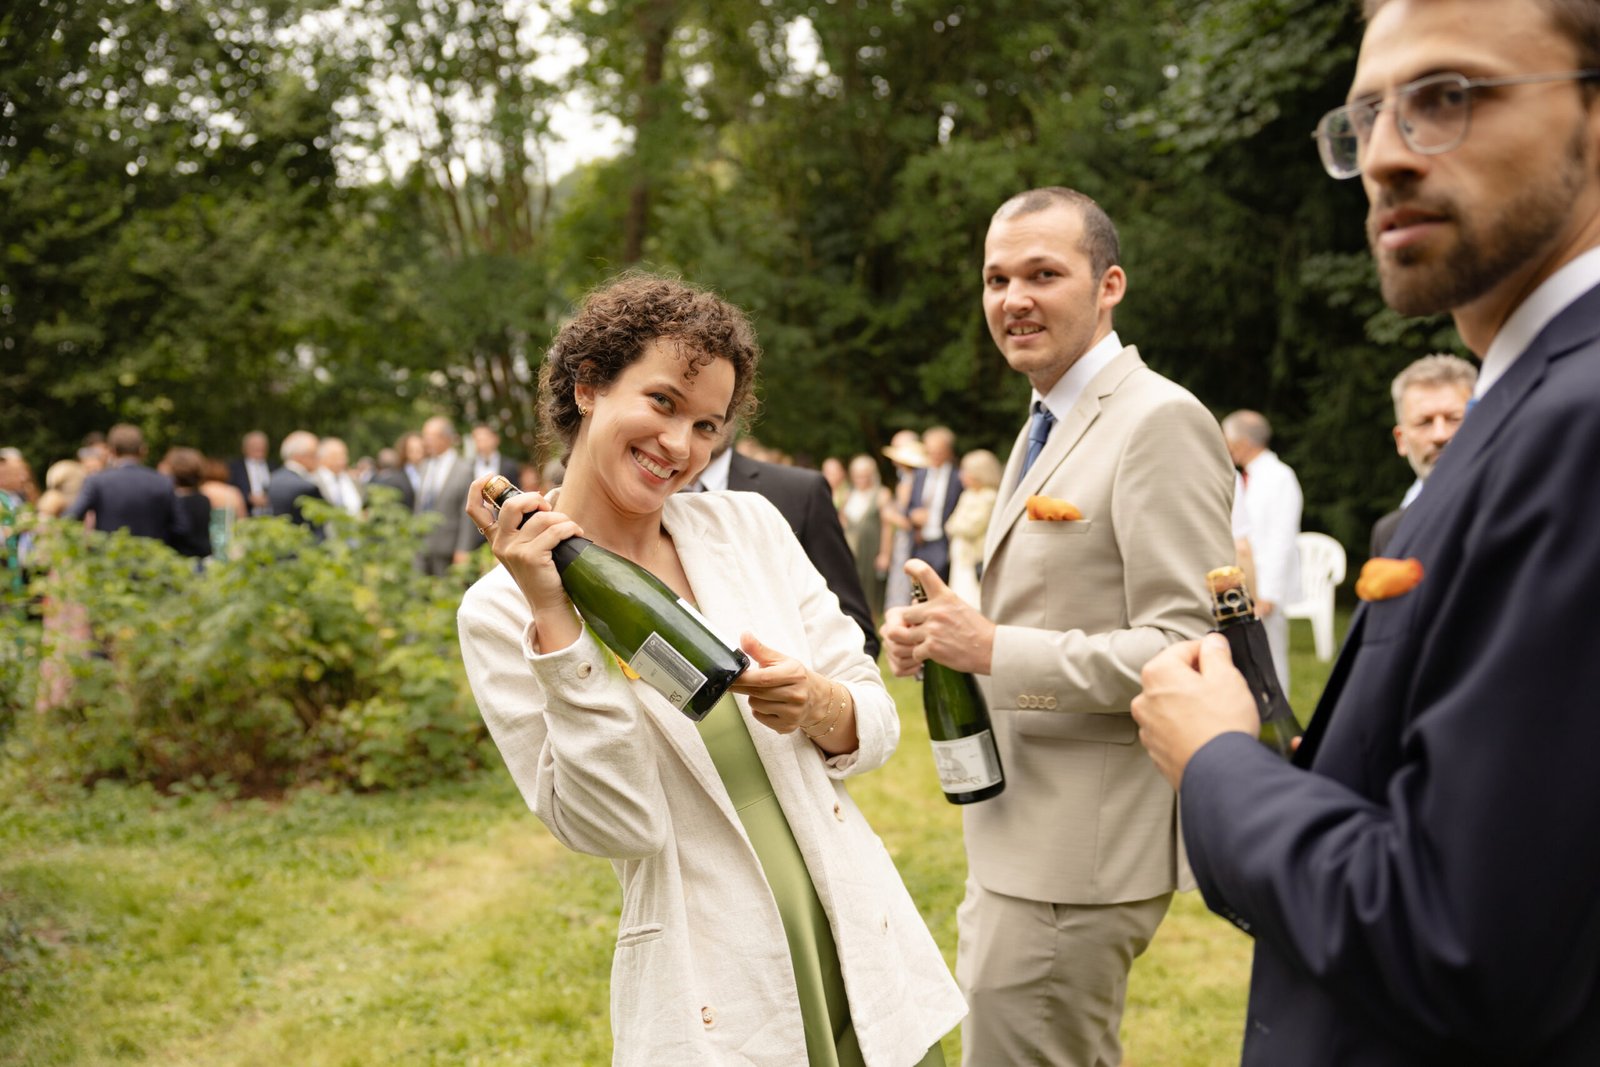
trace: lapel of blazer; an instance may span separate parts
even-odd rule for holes
[[[1029,424],[1025,423],[1013,447],[1001,485],[1013,487],[1008,491],[1002,488],[1002,497],[986,535],[984,562],[986,567],[1005,538],[1024,515],[1027,497],[1036,494],[1082,439],[1101,412],[1103,400],[1113,394],[1130,373],[1144,365],[1134,346],[1127,346],[1086,386],[1069,412],[1058,420],[1034,465],[1018,483],[1017,476],[1026,452]]]

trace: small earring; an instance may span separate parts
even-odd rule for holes
[[[590,413],[590,409],[579,403],[577,409],[581,418],[587,418]]]

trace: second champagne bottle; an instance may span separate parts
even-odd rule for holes
[[[626,666],[693,721],[702,720],[751,661],[741,649],[729,646],[690,605],[648,570],[579,536],[561,541],[553,551],[554,561],[568,596],[589,628]],[[494,476],[483,487],[484,500],[497,509],[521,491],[504,477]]]
[[[938,777],[947,800],[954,804],[967,804],[987,800],[1004,792],[1005,778],[994,737],[988,708],[974,676],[929,660],[922,665],[923,701]],[[928,598],[920,583],[912,582],[913,601],[924,603]]]

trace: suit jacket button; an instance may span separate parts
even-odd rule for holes
[[[577,674],[579,678],[588,678],[592,672],[592,665],[588,663],[582,663],[577,669]]]
[[[1054,696],[1045,697],[1044,705],[1045,709],[1052,710],[1057,707],[1057,701]]]
[[[711,1007],[708,1005],[702,1007],[701,1014],[701,1018],[703,1023],[706,1028],[714,1027],[715,1019],[714,1013]]]
[[[842,808],[842,804],[836,802],[833,807],[833,813],[836,819],[841,822],[845,821],[845,814]]]

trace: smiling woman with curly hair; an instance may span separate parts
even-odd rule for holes
[[[526,800],[555,837],[574,850],[611,859],[624,892],[612,974],[611,1012],[616,1064],[910,1065],[943,1063],[937,1042],[965,1014],[962,998],[890,859],[845,788],[844,779],[883,765],[898,741],[898,715],[860,636],[776,509],[758,493],[676,493],[700,474],[716,445],[751,405],[759,348],[745,314],[716,296],[674,280],[633,273],[592,293],[549,349],[541,380],[543,424],[565,452],[566,479],[547,497],[533,491],[509,499],[496,517],[475,483],[467,508],[502,564],[470,589],[458,613],[466,671],[490,731]],[[551,554],[561,539],[580,534],[654,573],[724,635],[736,635],[753,664],[699,724],[629,672],[583,626],[563,588]]]

